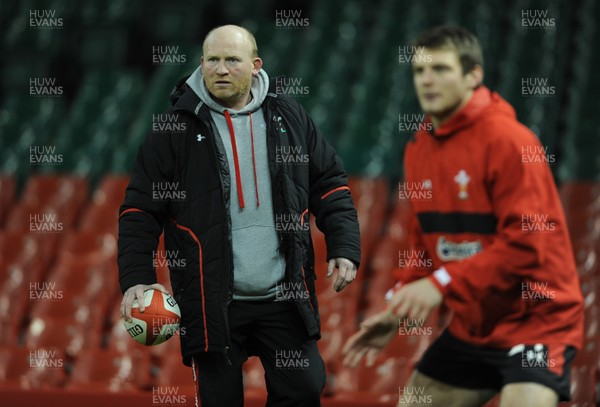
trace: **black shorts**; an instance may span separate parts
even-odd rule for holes
[[[577,351],[574,347],[556,344],[534,344],[518,345],[510,349],[493,349],[474,346],[458,339],[451,334],[446,329],[425,353],[417,366],[418,371],[434,379],[453,386],[471,389],[492,389],[499,392],[503,386],[513,383],[532,382],[541,384],[552,389],[559,395],[560,401],[570,401],[570,367]]]

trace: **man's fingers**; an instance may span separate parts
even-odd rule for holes
[[[123,318],[130,323],[132,319],[131,315],[131,311],[133,302],[134,295],[132,291],[127,291],[125,294],[122,304],[122,310],[123,308],[122,314]]]
[[[142,287],[140,287],[135,290],[135,298],[137,299],[140,312],[144,312],[145,311],[144,300],[144,295],[145,289]]]
[[[351,349],[345,356],[343,360],[343,365],[346,366],[350,367],[355,358],[357,354],[360,350],[358,349]]]
[[[333,274],[333,273],[335,266],[336,260],[334,259],[330,259],[328,264],[327,277],[328,278],[330,278]]]
[[[140,312],[145,312],[144,299],[144,292],[150,289],[155,289],[162,292],[167,295],[171,295],[167,289],[161,284],[156,283],[151,285],[147,285],[141,284],[131,287],[124,293],[120,308],[121,316],[125,321],[131,322],[132,318],[131,311],[134,303],[136,299],[138,302]]]
[[[384,312],[380,312],[370,317],[369,317],[360,323],[361,330],[362,329],[368,330],[378,323],[383,319]]]
[[[389,308],[394,314],[400,318],[405,318],[412,307],[412,303],[409,298],[403,295],[402,290],[399,290],[394,296],[389,304]]]
[[[358,341],[363,337],[365,333],[365,329],[361,328],[358,332],[352,335],[346,342],[342,350],[342,354],[346,354],[350,352],[355,346]]]
[[[367,347],[361,347],[353,352],[353,353],[349,355],[348,361],[347,365],[351,367],[356,367],[367,352],[370,349]]]
[[[334,287],[335,290],[339,292],[340,291],[347,285],[346,281],[347,266],[343,264],[338,264],[338,271],[335,282]]]
[[[373,366],[378,355],[380,351],[380,349],[372,348],[368,350],[366,357],[366,365],[369,367]]]
[[[429,315],[430,311],[425,307],[424,307],[420,309],[418,313],[414,313],[416,314],[415,317],[416,318],[421,321],[425,322],[427,319]]]
[[[355,279],[356,275],[356,269],[353,264],[349,261],[344,259],[341,259],[338,264],[338,273],[334,287],[337,292],[341,291]]]

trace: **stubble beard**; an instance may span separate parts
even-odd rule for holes
[[[232,89],[229,90],[225,89],[220,89],[213,84],[207,86],[210,94],[219,101],[227,102],[225,103],[230,104],[234,104],[247,96],[250,90],[252,81],[252,75],[250,77],[239,82],[238,84],[232,83]]]

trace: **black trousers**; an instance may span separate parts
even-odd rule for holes
[[[230,304],[229,315],[231,346],[228,355],[231,365],[227,361],[223,353],[213,353],[199,354],[193,359],[196,366],[198,394],[202,407],[234,407],[243,406],[243,391],[242,366],[249,356],[258,356],[265,370],[265,377],[268,394],[266,407],[320,407],[320,396],[325,384],[325,367],[317,347],[316,340],[309,336],[295,302],[256,302],[234,301]]]

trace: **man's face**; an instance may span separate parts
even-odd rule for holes
[[[207,39],[204,45],[203,54],[201,62],[204,80],[209,91],[214,98],[226,107],[232,107],[246,99],[249,93],[253,75],[257,74],[263,62],[258,58],[252,58],[251,44],[245,36],[238,31],[230,30],[217,30]]]
[[[431,49],[425,48],[416,55],[415,61],[412,65],[413,79],[418,99],[423,112],[440,121],[446,120],[458,110],[471,96],[477,80],[472,73],[463,74],[459,58],[456,51],[448,49]]]

